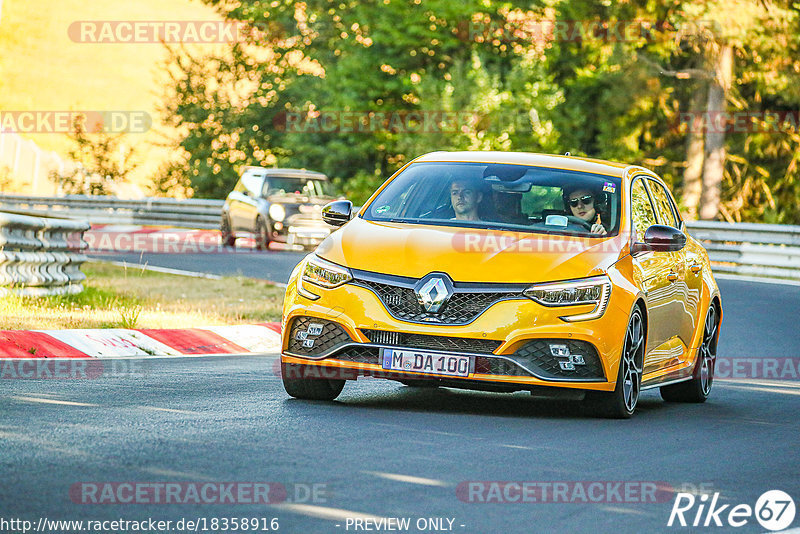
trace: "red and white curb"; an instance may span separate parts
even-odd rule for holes
[[[83,329],[27,331],[16,330],[0,332],[0,358],[94,358],[151,357],[209,355],[279,353],[281,348],[280,323],[263,323],[252,325],[220,326],[185,329]]]

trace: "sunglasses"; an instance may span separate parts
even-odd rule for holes
[[[585,205],[589,205],[593,204],[593,199],[592,195],[587,195],[573,199],[569,199],[569,205],[572,207],[577,207],[579,203]]]

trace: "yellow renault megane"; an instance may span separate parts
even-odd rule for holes
[[[721,312],[720,296],[705,249],[686,232],[672,195],[657,174],[641,167],[575,157],[501,152],[437,152],[418,157],[389,178],[354,215],[349,201],[336,201],[323,208],[324,220],[338,228],[295,268],[288,284],[283,312],[282,373],[286,393],[300,399],[333,400],[348,381],[367,376],[396,380],[411,386],[438,386],[506,392],[520,391],[580,398],[601,415],[624,418],[633,415],[641,390],[658,387],[666,401],[704,402],[712,386]]]

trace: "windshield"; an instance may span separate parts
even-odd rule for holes
[[[414,163],[408,167],[381,191],[365,212],[364,218],[368,220],[478,228],[493,228],[551,234],[563,234],[599,237],[614,235],[618,232],[620,216],[620,179],[602,175],[557,169],[505,164],[467,163],[438,163]]]
[[[311,197],[326,196],[334,196],[331,184],[327,181],[318,179],[312,179],[292,177],[268,177],[265,185],[266,191],[266,196],[292,194],[298,194]]]

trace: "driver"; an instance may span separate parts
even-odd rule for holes
[[[451,184],[450,189],[450,196],[452,205],[456,220],[466,220],[475,221],[480,220],[478,209],[479,203],[482,201],[483,195],[475,181],[461,178],[455,178]]]
[[[590,227],[591,234],[606,235],[607,231],[602,223],[600,214],[597,205],[597,195],[585,188],[579,188],[564,194],[565,207],[568,213],[586,222]]]

